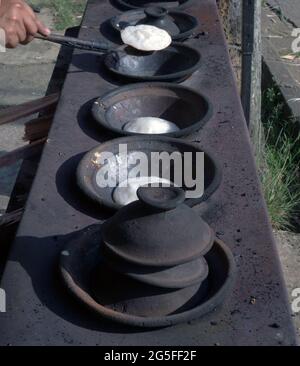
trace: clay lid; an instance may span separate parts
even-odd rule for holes
[[[156,7],[152,6],[154,7],[148,7],[144,10],[146,17],[138,22],[137,24],[142,24],[155,26],[164,30],[168,32],[172,37],[177,35],[180,34],[180,30],[178,26],[174,21],[172,17],[168,15],[168,10],[164,8],[160,7]]]
[[[177,289],[192,286],[198,283],[201,283],[208,277],[209,269],[205,258],[201,256],[189,262],[174,266],[168,267],[162,267],[142,266],[127,262],[112,254],[105,246],[100,249],[102,250],[103,262],[114,271],[133,279],[139,282],[160,288],[171,289]]]
[[[144,0],[116,0],[117,3],[123,7],[129,9],[144,8],[158,3],[169,9],[185,9],[192,5],[195,0],[179,0],[175,1],[171,0],[162,0],[158,1],[158,0],[154,1],[148,0],[150,1]]]
[[[184,204],[185,197],[183,189],[172,187],[161,187],[157,188],[151,187],[142,187],[137,191],[139,200],[119,210],[115,216],[104,224],[103,235],[103,240],[106,247],[116,255],[129,262],[141,265],[150,266],[173,266],[188,262],[201,256],[207,253],[212,246],[214,239],[214,233],[207,223],[190,208]]]

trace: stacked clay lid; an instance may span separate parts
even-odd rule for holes
[[[189,207],[184,204],[184,191],[176,187],[151,187],[145,186],[138,189],[139,200],[124,207],[111,219],[104,224],[101,236],[98,228],[68,245],[61,254],[60,266],[64,281],[72,293],[91,310],[102,317],[124,324],[145,327],[168,326],[199,317],[214,309],[223,302],[232,282],[234,271],[234,260],[226,245],[218,240],[208,225]]]
[[[112,219],[107,221],[104,227],[103,234],[103,240],[106,248],[115,255],[130,263],[146,266],[161,266],[165,267],[178,265],[189,262],[206,254],[210,249],[213,244],[215,238],[212,230],[207,223],[190,208],[184,204],[185,196],[183,189],[175,187],[160,187],[156,188],[152,187],[140,187],[137,193],[139,200],[125,207],[117,212]]]
[[[136,280],[112,270],[110,266],[105,264],[99,266],[91,278],[92,296],[98,303],[110,310],[129,317],[141,317],[145,319],[149,319],[157,317],[166,317],[171,314],[187,311],[196,306],[203,301],[207,295],[208,287],[208,281],[199,282],[187,287],[171,289],[147,284]]]
[[[209,270],[207,263],[204,257],[200,257],[190,262],[171,267],[160,267],[136,265],[127,262],[115,256],[110,252],[104,249],[102,253],[105,258],[105,261],[112,270],[120,274],[126,275],[126,277],[131,278],[142,283],[166,289],[178,289],[194,285],[201,282],[207,278]]]
[[[146,16],[144,19],[140,20],[137,24],[143,24],[155,26],[162,29],[166,30],[171,36],[176,36],[181,33],[180,32],[179,26],[175,23],[171,16],[168,15],[168,11],[165,9],[161,7],[149,7],[144,10]]]
[[[138,316],[166,316],[180,309],[188,309],[196,305],[206,294],[209,269],[204,256],[212,247],[215,237],[209,226],[189,207],[184,204],[185,198],[184,192],[181,188],[173,187],[152,187],[146,186],[138,189],[137,193],[139,200],[126,206],[116,213],[114,217],[105,223],[102,234],[103,246],[102,252],[103,262],[98,268],[93,277],[93,293],[96,300],[116,311]],[[113,289],[107,283],[114,283]],[[103,278],[108,279],[104,283]]]
[[[116,3],[127,9],[145,8],[146,7],[153,5],[153,4],[163,6],[167,8],[174,9],[185,9],[192,5],[193,4],[195,0],[180,0],[176,1],[164,0],[133,0],[116,0]]]

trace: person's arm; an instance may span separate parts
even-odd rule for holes
[[[39,20],[29,5],[28,6],[24,0],[0,0],[0,30],[1,28],[5,31],[6,39],[6,45],[8,48],[12,48],[16,47],[19,43],[26,44],[32,40],[34,35],[38,33],[46,36],[50,34],[50,30]]]

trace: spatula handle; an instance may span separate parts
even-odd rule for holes
[[[55,34],[50,35],[46,37],[41,35],[36,35],[35,38],[44,40],[63,45],[68,47],[72,47],[78,49],[92,51],[99,52],[103,53],[108,51],[110,49],[109,45],[103,42],[91,41],[82,40],[77,38],[64,36]]]

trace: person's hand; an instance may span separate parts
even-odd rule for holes
[[[39,33],[45,36],[50,35],[50,30],[39,20],[33,11],[30,6],[27,5],[25,1],[21,0],[0,0],[0,30],[1,28],[5,31],[6,39],[6,47],[10,48],[14,48],[19,44],[26,44],[30,42],[38,32]]]

